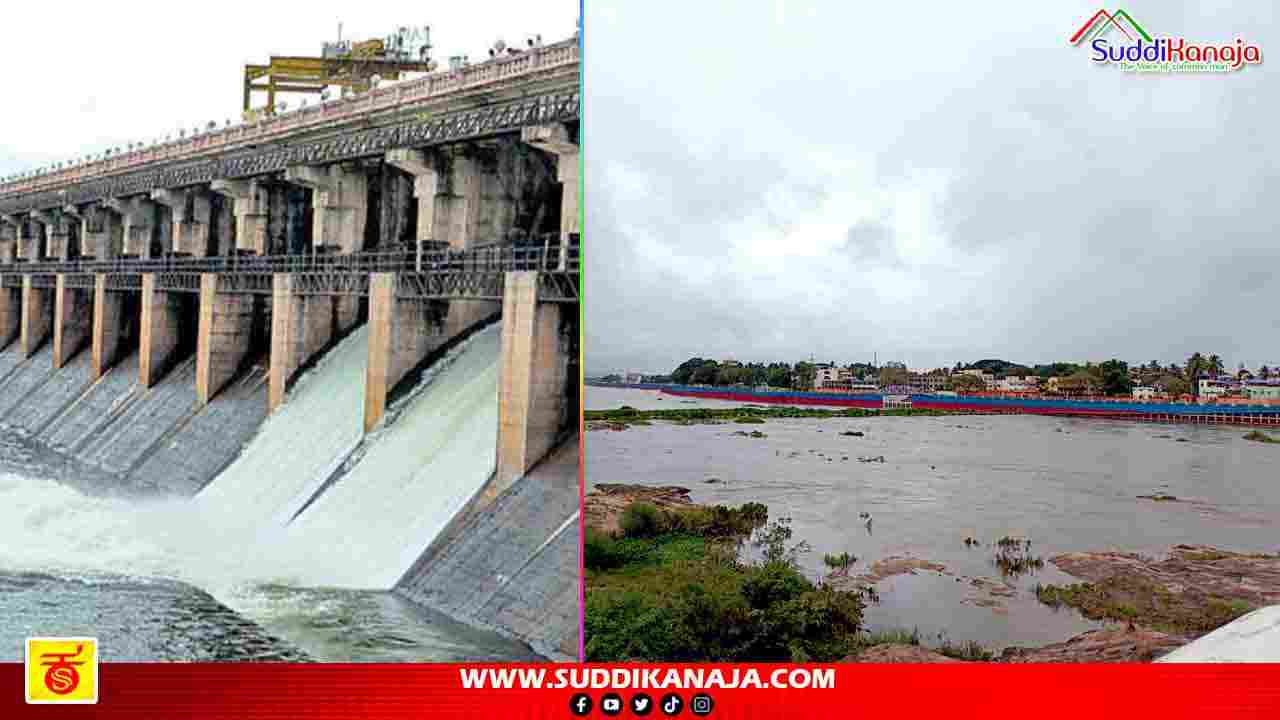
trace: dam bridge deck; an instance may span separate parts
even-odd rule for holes
[[[572,303],[579,301],[580,245],[575,242],[561,248],[550,244],[535,246],[494,246],[460,250],[439,250],[419,253],[413,250],[360,252],[347,254],[235,255],[208,257],[171,256],[151,259],[127,258],[24,262],[0,265],[0,287],[19,288],[28,276],[31,288],[54,288],[60,275],[67,288],[94,289],[96,275],[106,276],[106,288],[113,291],[141,290],[143,275],[154,275],[158,291],[200,293],[202,275],[218,275],[218,292],[271,295],[274,274],[294,274],[296,295],[368,296],[371,273],[396,273],[396,296],[403,299],[442,300],[502,300],[506,272],[533,271],[539,273],[538,301]]]

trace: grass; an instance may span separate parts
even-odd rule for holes
[[[1276,438],[1257,430],[1253,430],[1243,436],[1244,439],[1258,442],[1275,444],[1280,442],[1280,438]]]
[[[1016,577],[1039,570],[1043,567],[1043,559],[1023,553],[1002,551],[997,552],[993,561],[1005,577]]]
[[[948,638],[937,648],[938,652],[944,656],[960,660],[985,662],[993,659],[994,654],[984,648],[974,640],[962,643],[952,643]]]
[[[1196,636],[1209,632],[1249,612],[1253,607],[1247,602],[1187,592],[1176,594],[1143,578],[1117,575],[1096,583],[1079,583],[1067,585],[1036,585],[1037,600],[1051,607],[1069,606],[1075,608],[1088,618],[1132,623],[1174,634]]]
[[[901,628],[891,629],[865,633],[859,640],[859,644],[864,647],[870,647],[887,644],[920,646],[920,639],[918,627],[909,632]]]
[[[770,419],[801,418],[861,418],[881,416],[926,415],[944,415],[953,414],[946,411],[916,409],[882,410],[871,410],[859,408],[847,408],[835,410],[826,408],[781,406],[771,407],[748,406],[733,408],[684,408],[640,410],[630,406],[624,406],[611,410],[587,410],[583,412],[585,422],[607,423],[630,425],[657,420],[686,425],[701,424],[717,424],[727,422],[758,424]]]
[[[587,595],[585,619],[586,655],[589,661],[659,660],[664,661],[731,661],[826,662],[841,659],[857,643],[863,605],[858,595],[808,581],[790,560],[749,564],[738,561],[738,547],[757,527],[756,538],[790,539],[784,519],[761,529],[768,508],[752,502],[737,508],[719,506],[668,512],[647,503],[634,503],[624,511],[623,535],[616,538],[589,527],[584,539]]]
[[[838,554],[825,554],[823,558],[824,564],[828,567],[837,570],[846,570],[857,562],[857,557],[847,552],[843,552]]]

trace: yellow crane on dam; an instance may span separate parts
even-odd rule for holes
[[[401,27],[395,32],[385,37],[356,42],[341,39],[341,24],[339,24],[338,40],[322,44],[321,56],[271,56],[267,64],[245,64],[243,76],[243,117],[247,121],[275,113],[278,107],[276,97],[278,93],[323,94],[331,86],[338,86],[343,93],[367,91],[380,80],[394,81],[400,79],[402,72],[432,72],[437,66],[430,56],[430,27]],[[266,92],[266,105],[252,109],[254,93]]]

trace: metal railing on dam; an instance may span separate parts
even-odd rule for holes
[[[459,69],[434,73],[425,77],[265,118],[256,122],[216,129],[0,184],[0,214],[19,213],[225,179],[249,177],[293,165],[332,162],[379,154],[398,147],[417,147],[492,136],[531,125],[578,119],[580,107],[578,41],[577,37]]]
[[[574,243],[562,248],[546,244],[538,246],[492,246],[461,250],[448,249],[419,252],[411,249],[340,254],[314,253],[270,256],[236,255],[208,257],[171,256],[149,259],[126,258],[23,262],[0,265],[0,287],[21,287],[27,276],[31,287],[54,288],[57,276],[64,276],[65,287],[93,289],[96,275],[105,275],[107,289],[122,291],[141,289],[143,275],[156,275],[156,288],[163,291],[199,293],[203,274],[219,275],[219,291],[271,295],[274,274],[293,274],[297,279],[296,294],[368,296],[370,273],[396,273],[398,298],[502,300],[506,272],[538,272],[540,302],[577,302],[579,298],[580,244]]]

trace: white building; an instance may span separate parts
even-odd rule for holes
[[[1157,393],[1156,388],[1149,386],[1139,385],[1132,388],[1132,397],[1136,400],[1147,401],[1153,399]]]
[[[1237,386],[1236,382],[1217,378],[1201,377],[1198,382],[1198,396],[1201,398],[1216,398],[1226,396]]]
[[[992,373],[981,369],[969,369],[961,370],[959,374],[970,375],[976,377],[982,381],[985,389],[989,391],[994,389],[997,385],[997,381]]]
[[[820,366],[815,369],[814,384],[815,389],[827,389],[835,387],[839,384],[840,376],[840,369],[833,366]]]

